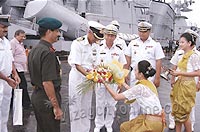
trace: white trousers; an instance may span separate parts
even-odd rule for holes
[[[8,85],[6,81],[0,79],[0,132],[8,132],[7,126],[8,118],[9,118],[10,104],[12,92],[12,88]]]
[[[106,89],[106,88],[102,86],[98,86],[95,90],[96,96],[96,112],[95,123],[95,127],[100,129],[101,128],[105,125],[106,128],[112,129],[112,125],[114,120],[116,108],[115,106],[117,102],[113,98]],[[115,91],[117,91],[117,85],[113,84],[109,86]],[[105,107],[106,109],[106,114],[105,111]],[[101,85],[103,85],[102,83]]]
[[[89,132],[90,128],[91,110],[92,96],[93,90],[88,91],[86,94],[78,94],[77,85],[78,84],[84,80],[84,78],[81,74],[76,71],[72,69],[70,72],[69,77],[69,107],[71,128],[71,132]]]

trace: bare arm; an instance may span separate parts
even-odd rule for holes
[[[1,79],[7,82],[9,86],[10,85],[12,88],[16,88],[17,84],[19,84],[20,81],[19,77],[14,67],[13,66],[14,73],[12,70],[14,76],[15,74],[16,78],[12,79],[10,76],[6,76],[2,73],[0,71],[0,79]],[[19,82],[18,82],[13,79],[17,79]]]
[[[7,81],[8,77],[7,77],[2,73],[0,71],[0,79],[5,80],[3,81]]]
[[[131,63],[131,57],[126,55],[125,55],[127,63],[124,65],[124,68],[129,70]],[[129,83],[130,79],[130,75],[129,75],[125,78],[125,82],[128,83]],[[129,72],[129,74],[130,74],[130,73]]]
[[[12,76],[17,84],[19,84],[21,81],[20,77],[19,77],[15,67],[13,62],[12,64]]]
[[[191,72],[184,72],[172,70],[171,72],[170,70],[170,74],[173,76],[180,76],[191,77],[200,76],[200,70],[198,70]]]
[[[159,59],[157,60],[156,61],[156,71],[154,83],[156,87],[159,87],[160,85],[160,75],[161,71],[162,61],[163,60]]]
[[[85,76],[89,73],[87,72],[86,72],[84,68],[82,66],[75,64],[77,70]]]
[[[110,94],[116,101],[126,99],[124,95],[121,93],[119,93],[119,94],[113,91],[110,87],[110,85],[109,87],[107,83],[104,83],[104,85]]]
[[[127,63],[124,65],[124,68],[129,70],[131,63],[131,57],[126,55],[125,55]]]
[[[60,120],[62,117],[63,113],[58,103],[55,93],[54,86],[52,81],[46,81],[44,82],[43,83],[44,89],[49,99],[50,100],[53,107],[55,118],[56,120]]]
[[[175,82],[175,76],[172,75],[171,78],[171,86],[172,88]],[[172,70],[176,70],[178,68],[176,67],[178,66],[174,65],[172,66]]]

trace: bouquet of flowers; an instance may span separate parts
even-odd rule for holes
[[[90,90],[94,89],[97,84],[101,84],[103,80],[104,82],[111,84],[115,84],[113,83],[120,85],[125,82],[125,77],[128,75],[129,71],[130,70],[124,69],[123,68],[123,64],[115,60],[110,63],[106,64],[101,64],[94,69],[90,71],[88,75],[86,76],[87,80],[78,85],[78,93],[83,94]]]

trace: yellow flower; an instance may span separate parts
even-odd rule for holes
[[[113,60],[112,63],[109,63],[108,66],[112,72],[113,78],[115,82],[119,85],[120,85],[125,82],[125,77],[128,75],[129,71],[130,70],[124,69],[123,68],[123,64],[117,61],[118,60]]]
[[[99,81],[98,80],[98,74],[96,70],[95,70],[91,72],[87,75],[86,76],[87,79],[89,80],[93,80],[95,82]]]

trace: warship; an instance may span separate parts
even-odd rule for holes
[[[128,42],[137,37],[137,26],[138,22],[142,21],[146,21],[150,22],[153,26],[151,36],[156,40],[160,42],[162,46],[167,46],[168,40],[176,41],[184,30],[188,28],[192,28],[197,31],[199,29],[196,27],[189,27],[186,22],[187,17],[181,15],[181,12],[186,12],[191,11],[188,7],[195,2],[192,0],[181,2],[181,0],[176,1],[172,0],[169,4],[164,0],[1,0],[0,3],[1,14],[10,15],[11,26],[9,27],[8,38],[9,39],[13,38],[14,33],[17,29],[21,29],[25,30],[27,37],[26,41],[24,43],[29,46],[36,44],[39,38],[37,32],[38,26],[36,23],[40,18],[45,17],[53,17],[58,19],[63,22],[63,26],[61,28],[61,36],[56,48],[59,51],[69,51],[70,47],[71,41],[87,33],[88,21],[93,20],[97,21],[105,25],[109,24],[113,20],[117,20],[120,25],[120,31],[119,36]]]

